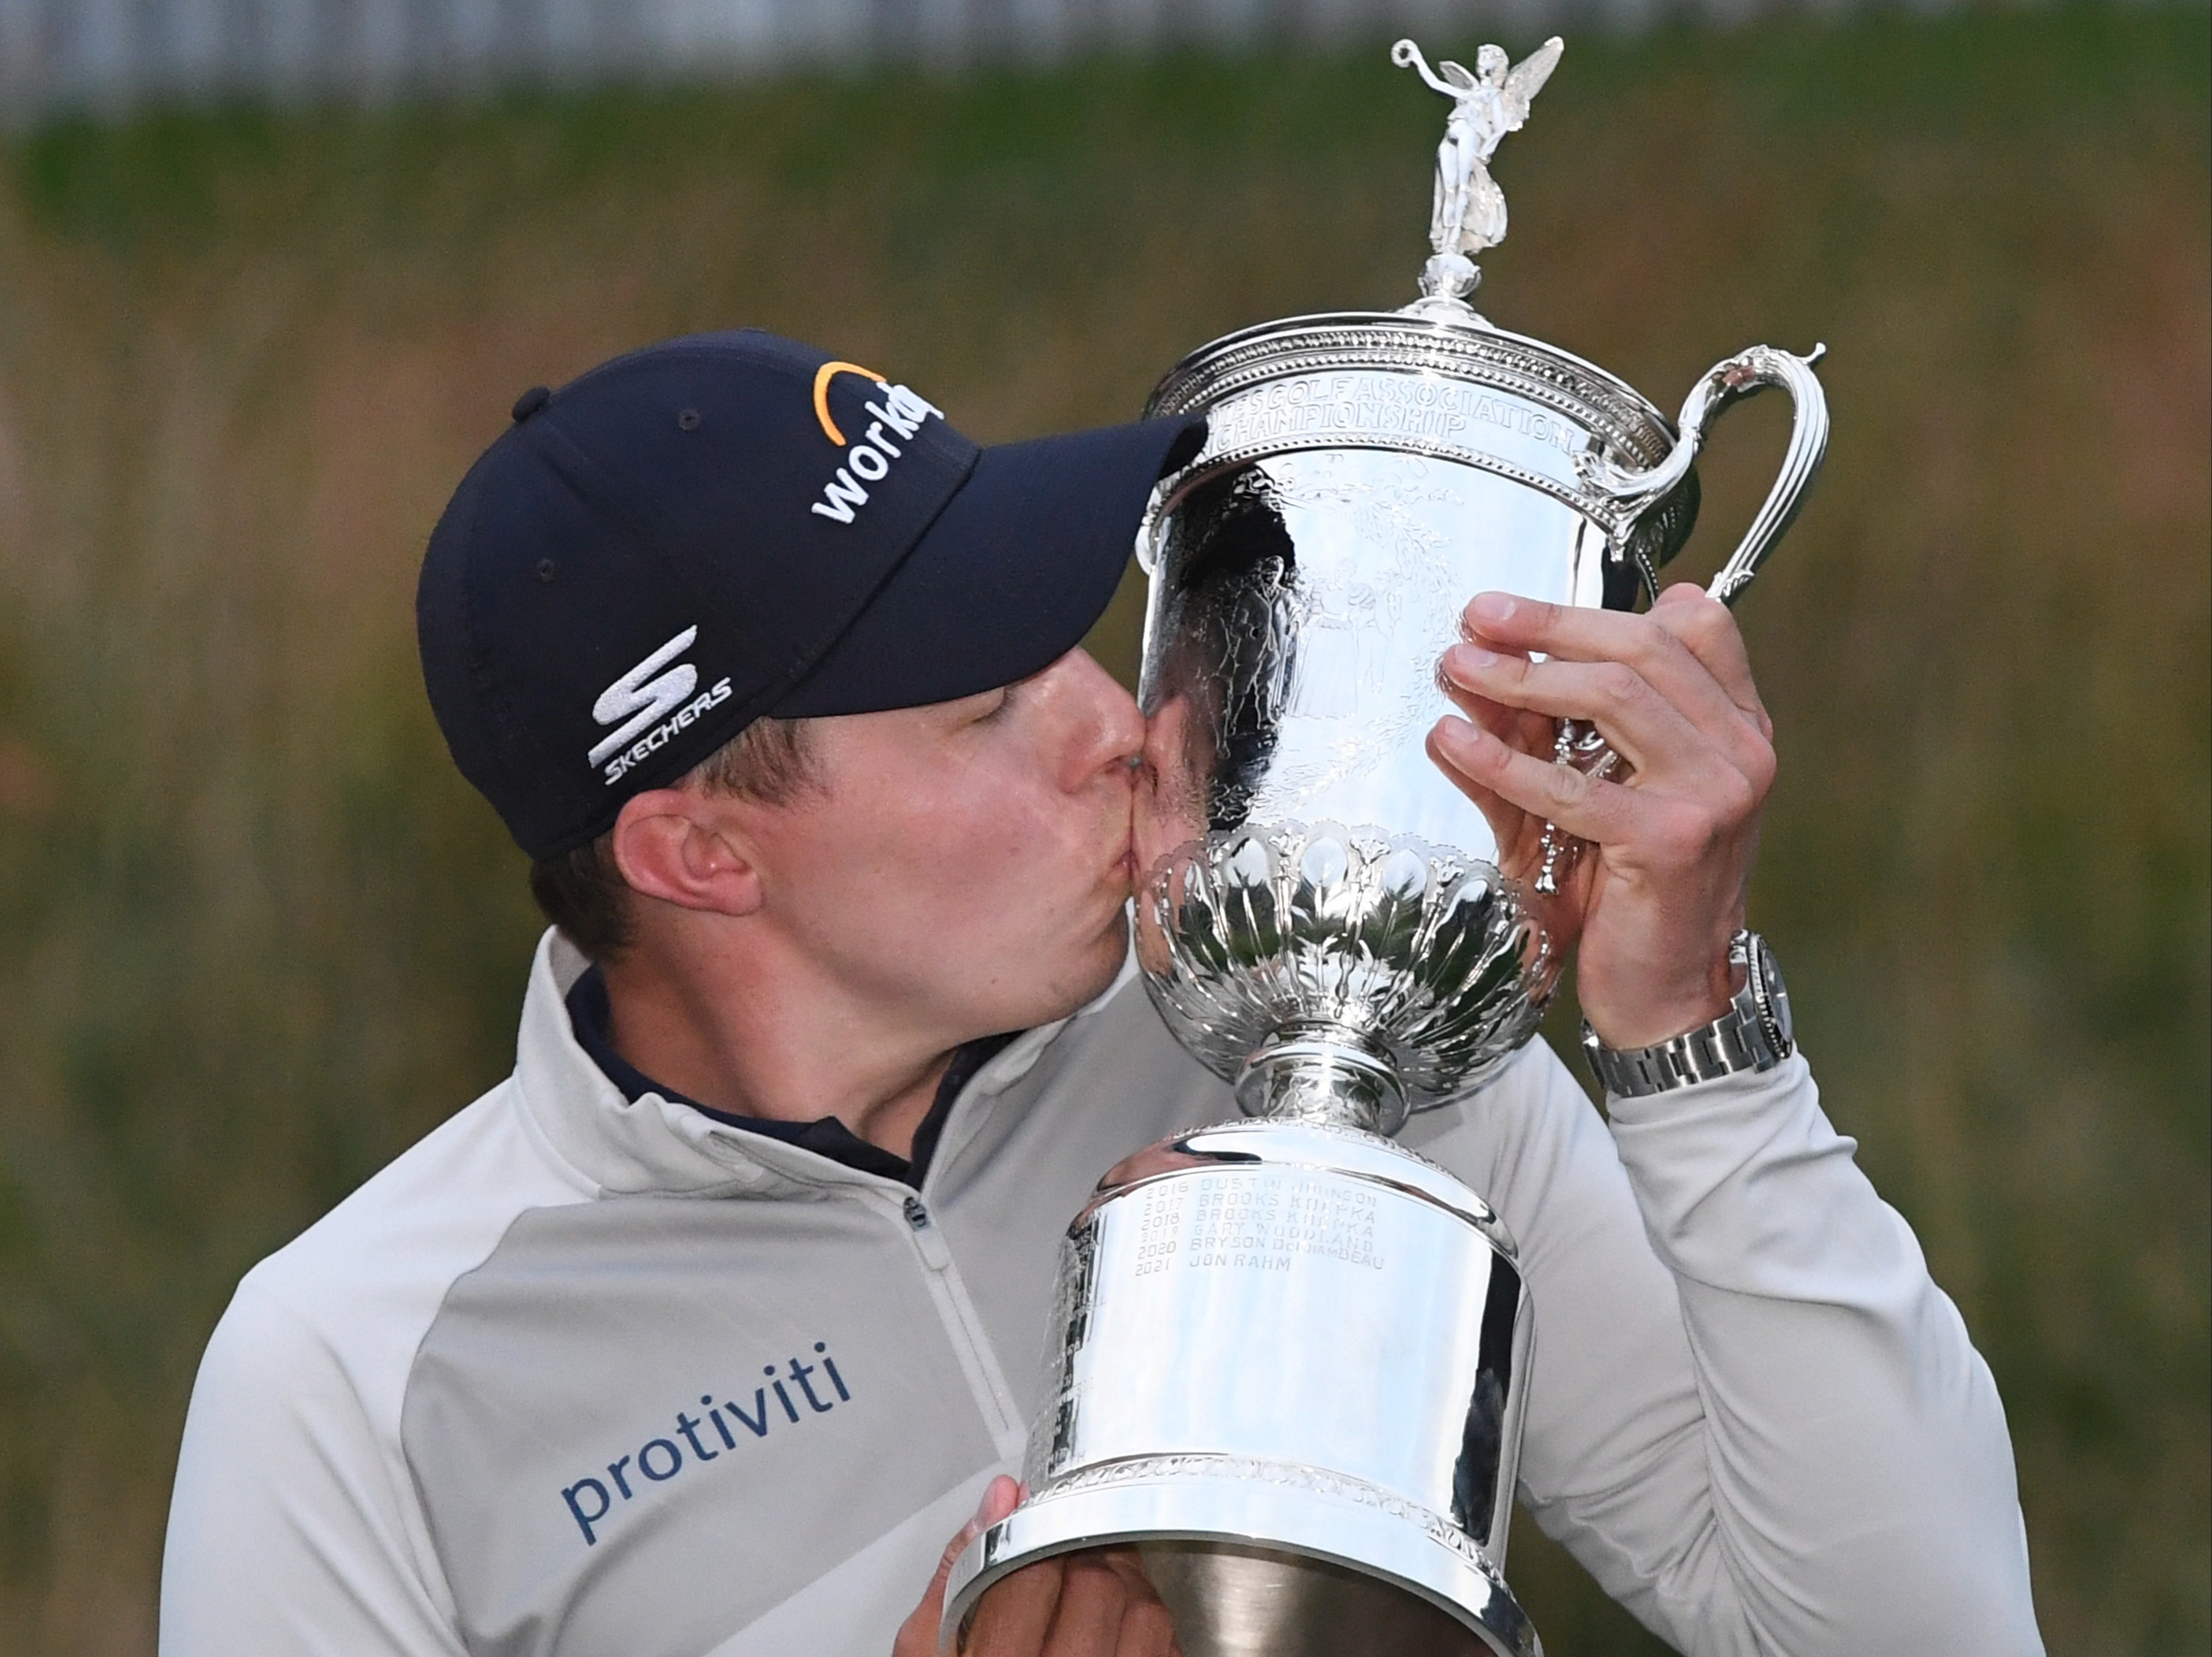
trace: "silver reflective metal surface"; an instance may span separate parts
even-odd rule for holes
[[[1138,902],[1139,950],[1156,1003],[1177,1035],[1257,1107],[1279,1113],[1316,1090],[1275,1079],[1279,1048],[1323,1028],[1340,1049],[1378,1059],[1388,1072],[1372,1108],[1346,1109],[1322,1087],[1314,1108],[1387,1133],[1413,1110],[1464,1096],[1531,1035],[1580,925],[1571,894],[1535,888],[1534,847],[1501,847],[1486,819],[1425,755],[1424,736],[1451,708],[1436,672],[1472,595],[1492,588],[1565,604],[1625,607],[1686,535],[1695,507],[1695,475],[1685,465],[1667,490],[1622,501],[1585,483],[1579,461],[1602,456],[1623,477],[1662,467],[1678,445],[1656,409],[1603,372],[1530,340],[1424,314],[1297,319],[1220,341],[1171,372],[1153,400],[1161,413],[1204,408],[1212,416],[1206,447],[1163,492],[1139,549],[1152,579],[1140,695],[1166,762],[1139,848],[1157,853]]]
[[[1680,415],[1680,435],[1672,452],[1658,465],[1643,472],[1624,468],[1606,456],[1587,452],[1577,457],[1577,471],[1596,493],[1633,511],[1650,509],[1668,499],[1686,477],[1712,422],[1730,404],[1771,386],[1784,388],[1793,400],[1793,428],[1782,467],[1750,529],[1707,589],[1711,596],[1732,605],[1797,514],[1825,458],[1830,425],[1824,394],[1813,370],[1826,349],[1820,344],[1804,357],[1760,344],[1717,364],[1694,384]]]
[[[1712,591],[1733,602],[1790,522],[1817,471],[1828,428],[1812,359],[1754,346],[1699,379],[1676,430],[1631,386],[1565,351],[1492,327],[1462,301],[1476,276],[1468,255],[1504,235],[1504,208],[1483,164],[1559,59],[1556,41],[1509,73],[1497,48],[1435,76],[1408,41],[1393,54],[1453,98],[1421,297],[1401,311],[1295,318],[1232,334],[1189,355],[1160,382],[1146,412],[1209,416],[1204,448],[1156,493],[1138,549],[1152,580],[1140,689],[1158,781],[1138,814],[1137,954],[1167,1025],[1257,1119],[1185,1135],[1115,1169],[1067,1233],[1043,1411],[1030,1438],[1024,1502],[962,1556],[947,1593],[948,1643],[994,1581],[1026,1563],[1079,1548],[1133,1543],[1175,1615],[1185,1657],[1415,1657],[1465,1650],[1533,1657],[1541,1648],[1502,1576],[1534,1321],[1509,1237],[1476,1193],[1388,1139],[1410,1113],[1465,1097],[1531,1035],[1581,926],[1575,841],[1547,826],[1509,845],[1426,756],[1424,737],[1451,707],[1437,677],[1468,598],[1493,589],[1567,604],[1633,608],[1686,537],[1697,511],[1696,455],[1713,418],[1733,400],[1771,385],[1790,391],[1798,416],[1781,477]],[[1614,762],[1601,733],[1569,723],[1558,732],[1559,762],[1601,772]]]
[[[1423,300],[1406,312],[1292,319],[1237,333],[1194,353],[1162,380],[1149,411],[1209,414],[1206,447],[1156,496],[1138,548],[1152,581],[1140,694],[1163,762],[1158,792],[1139,822],[1139,951],[1155,1002],[1180,1039],[1239,1089],[1247,1108],[1341,1120],[1392,1132],[1407,1111],[1444,1103],[1476,1088],[1533,1033],[1581,924],[1566,870],[1580,849],[1560,835],[1510,848],[1425,753],[1425,733],[1452,708],[1436,677],[1468,599],[1488,588],[1564,604],[1632,608],[1686,538],[1698,507],[1695,457],[1715,417],[1734,401],[1771,385],[1790,392],[1797,416],[1782,470],[1757,519],[1710,590],[1733,603],[1796,514],[1826,450],[1827,413],[1810,358],[1756,346],[1709,370],[1685,403],[1682,435],[1624,382],[1568,354]],[[1349,1089],[1270,1077],[1286,1042],[1308,1052],[1318,1027],[1340,1052]],[[1563,762],[1600,771],[1613,759],[1598,734],[1568,725],[1558,748]]]
[[[1354,1651],[1535,1654],[1538,1643],[1502,1580],[1532,1332],[1511,1239],[1481,1199],[1440,1168],[1370,1133],[1310,1124],[1253,1120],[1197,1131],[1132,1160],[1069,1229],[1060,1266],[1054,1354],[1024,1471],[1032,1498],[963,1557],[951,1583],[952,1626],[1007,1569],[1075,1548],[1135,1541],[1176,1618],[1184,1657],[1297,1657]]]

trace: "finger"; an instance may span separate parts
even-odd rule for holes
[[[1772,725],[1757,689],[1746,642],[1732,610],[1695,584],[1685,582],[1663,590],[1648,615],[1682,642],[1722,686],[1732,701],[1771,739]]]
[[[1723,747],[1632,666],[1618,660],[1588,662],[1555,659],[1536,662],[1493,652],[1474,644],[1454,646],[1443,659],[1446,674],[1482,696],[1555,719],[1572,718],[1593,722],[1611,745],[1643,773],[1693,771],[1714,758],[1758,741],[1747,729],[1735,733],[1738,740]],[[1726,719],[1733,725],[1745,726],[1744,719],[1707,679],[1713,701],[1727,706]]]
[[[1177,1650],[1172,1617],[1150,1581],[1137,1549],[1121,1546],[1104,1551],[1097,1557],[1120,1576],[1127,1596],[1115,1657],[1175,1657]]]
[[[1177,1649],[1172,1617],[1164,1604],[1156,1599],[1132,1602],[1125,1608],[1114,1657],[1173,1657]]]
[[[1454,705],[1490,733],[1521,750],[1541,757],[1553,755],[1558,731],[1556,722],[1538,713],[1509,707],[1455,683],[1440,659],[1437,677],[1438,687]]]
[[[1047,1559],[1014,1571],[988,1589],[979,1604],[967,1637],[961,1648],[962,1657],[1031,1657],[1039,1651],[1054,1624],[1069,1564],[1067,1556]]]
[[[1494,733],[1449,717],[1439,721],[1428,737],[1425,748],[1431,759],[1480,810],[1501,850],[1514,846],[1526,829],[1526,814],[1522,808],[1501,798],[1496,792],[1473,778],[1457,762],[1458,744],[1466,739],[1459,733],[1471,728],[1495,746],[1505,746]]]
[[[1527,813],[1553,822],[1573,835],[1601,845],[1636,847],[1645,864],[1654,867],[1689,866],[1708,853],[1717,839],[1754,814],[1759,800],[1749,782],[1730,768],[1720,767],[1695,790],[1679,796],[1590,778],[1573,768],[1530,759],[1469,724],[1443,721],[1431,736],[1455,770]]]
[[[1050,1631],[1041,1657],[1114,1657],[1127,1601],[1127,1592],[1120,1575],[1107,1563],[1092,1554],[1078,1554],[1069,1559]]]
[[[1621,662],[1632,667],[1724,745],[1765,737],[1756,721],[1683,637],[1656,617],[1485,593],[1469,605],[1466,614],[1470,646],[1518,660],[1530,654],[1572,662]],[[1725,607],[1692,591],[1671,604],[1672,617],[1724,661],[1727,655],[1715,628],[1734,635],[1745,692],[1757,703],[1734,622]],[[1449,652],[1444,671],[1454,676]],[[1456,659],[1469,659],[1465,647]]]
[[[1684,596],[1668,600],[1668,617],[1558,604],[1496,593],[1479,595],[1462,616],[1471,645],[1446,653],[1445,676],[1459,679],[1455,667],[1472,661],[1471,649],[1485,648],[1511,659],[1534,652],[1567,662],[1621,662],[1633,668],[1732,756],[1771,737],[1732,614],[1694,589],[1669,589]],[[1731,688],[1698,651],[1707,651],[1741,683]],[[1468,688],[1482,693],[1482,684],[1470,682]]]
[[[1524,715],[1523,711],[1496,701],[1457,682],[1439,665],[1438,684],[1449,700],[1467,716],[1504,740],[1512,740]]]
[[[1439,687],[1455,707],[1492,734],[1528,753],[1544,755],[1552,751],[1555,735],[1554,722],[1540,714],[1500,702],[1455,683],[1440,664],[1437,678]]]
[[[945,1593],[951,1574],[958,1559],[978,1534],[1011,1513],[1019,1499],[1019,1488],[1012,1478],[1000,1474],[988,1484],[976,1512],[947,1545],[920,1605],[902,1625],[894,1646],[895,1657],[921,1657],[937,1651]]]
[[[987,1485],[975,1513],[952,1539],[942,1556],[932,1587],[940,1593],[958,1558],[977,1535],[1009,1515],[1021,1500],[1021,1488],[1012,1478],[1004,1474],[994,1477]]]
[[[1102,1550],[1095,1557],[1121,1578],[1130,1604],[1161,1603],[1144,1569],[1140,1556],[1135,1548],[1124,1546]]]

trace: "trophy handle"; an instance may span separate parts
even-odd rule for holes
[[[1620,545],[1637,523],[1686,479],[1711,424],[1729,404],[1771,385],[1788,391],[1794,405],[1793,428],[1779,474],[1747,534],[1706,590],[1711,596],[1731,606],[1792,522],[1821,466],[1830,430],[1825,393],[1813,369],[1826,351],[1823,344],[1804,357],[1766,345],[1756,345],[1715,365],[1697,381],[1683,404],[1679,422],[1680,436],[1669,454],[1650,470],[1630,471],[1591,452],[1576,456],[1577,469],[1587,488],[1629,508],[1615,534]],[[1647,568],[1645,575],[1656,598],[1656,583]]]
[[[1638,521],[1686,479],[1711,424],[1729,404],[1771,385],[1789,391],[1795,409],[1792,432],[1779,474],[1747,534],[1707,588],[1708,594],[1731,607],[1797,514],[1824,459],[1830,425],[1824,391],[1813,369],[1826,351],[1822,344],[1805,356],[1758,344],[1715,365],[1694,384],[1681,409],[1677,442],[1665,458],[1648,471],[1629,471],[1591,451],[1576,455],[1576,470],[1588,489],[1627,507],[1614,533],[1614,546],[1624,546]],[[1601,778],[1611,772],[1618,757],[1593,727],[1569,719],[1558,725],[1554,758]],[[1540,844],[1541,863],[1534,889],[1546,897],[1557,894],[1560,877],[1579,854],[1579,846],[1547,821]],[[1658,589],[1656,573],[1644,553],[1634,555],[1644,585],[1655,601]]]

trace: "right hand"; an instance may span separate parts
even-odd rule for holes
[[[985,1593],[960,1648],[960,1657],[1181,1657],[1168,1611],[1145,1577],[1133,1549],[1108,1549],[1058,1557],[1018,1569]],[[1013,1511],[1022,1495],[1017,1482],[1002,1475],[991,1482],[975,1515],[951,1542],[921,1603],[900,1629],[892,1657],[939,1657],[938,1634],[949,1574],[973,1538]]]

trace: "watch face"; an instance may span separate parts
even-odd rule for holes
[[[1769,1034],[1778,1051],[1787,1053],[1794,1046],[1794,1029],[1788,993],[1778,962],[1762,937],[1756,939],[1754,958],[1751,965],[1756,998],[1760,1005]]]

